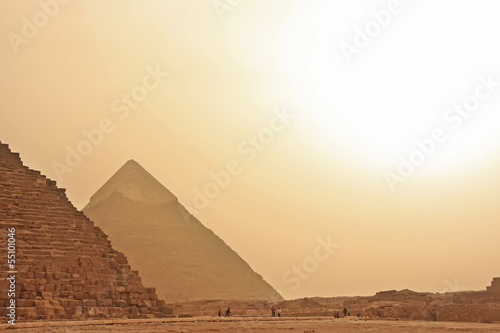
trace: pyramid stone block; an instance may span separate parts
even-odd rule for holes
[[[159,301],[154,288],[144,288],[137,271],[132,270],[124,254],[113,249],[107,235],[81,212],[74,207],[65,195],[65,190],[57,187],[55,182],[45,177],[39,172],[24,166],[18,154],[12,153],[7,145],[0,142],[0,246],[0,314],[3,323],[10,319],[8,313],[15,312],[15,322],[39,320],[79,320],[96,318],[137,317],[161,316],[169,312],[163,301]],[[7,277],[15,276],[15,292],[10,297],[8,291],[12,287]],[[11,267],[7,260],[8,253],[15,256]],[[15,311],[6,308],[14,301]],[[8,229],[16,229],[9,238]]]

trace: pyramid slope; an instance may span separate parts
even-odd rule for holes
[[[15,256],[16,286],[15,297],[8,296],[7,292],[0,293],[0,314],[4,323],[8,318],[6,305],[14,298],[16,303],[16,321],[47,320],[81,320],[91,318],[127,317],[132,318],[159,316],[172,311],[165,306],[165,301],[159,301],[154,288],[144,288],[137,271],[131,270],[126,257],[112,247],[107,235],[68,201],[63,189],[58,189],[54,181],[23,165],[19,155],[11,152],[7,145],[0,143],[0,225],[2,229],[15,228]],[[0,265],[3,276],[0,280],[0,289],[4,291],[9,290],[9,284],[4,274],[11,269],[4,260]],[[7,258],[7,246],[1,246],[0,253],[1,258]],[[7,232],[2,232],[0,238],[1,244],[7,244]]]
[[[92,196],[89,203],[86,208],[98,203],[106,198],[116,192],[120,193],[126,197],[136,201],[161,202],[167,203],[178,199],[143,168],[140,164],[133,160],[129,160]]]
[[[83,211],[103,229],[111,238],[115,247],[127,255],[131,264],[139,269],[144,282],[155,286],[160,297],[168,302],[173,302],[212,299],[225,299],[258,300],[282,299],[280,295],[235,252],[209,229],[204,226],[183,207],[177,200],[171,200],[171,193],[165,188],[161,191],[155,187],[155,193],[168,193],[165,198],[148,198],[129,195],[130,188],[136,186],[140,188],[132,191],[147,192],[147,183],[129,183],[130,179],[155,179],[150,175],[144,175],[145,169],[137,167],[132,171],[140,175],[127,174],[127,177],[121,178],[123,169],[129,162],[112,177],[113,182],[108,181],[97,193],[111,193],[106,196],[93,196]]]

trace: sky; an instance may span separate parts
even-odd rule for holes
[[[84,0],[4,0],[0,2],[0,126],[0,140],[20,154],[25,164],[57,181],[78,209],[130,158],[138,162],[172,192],[187,209],[228,244],[286,298],[352,295],[373,295],[377,291],[393,289],[438,292],[485,289],[494,276],[500,276],[499,254],[500,138],[500,59],[498,4],[495,0],[390,1],[248,0]]]

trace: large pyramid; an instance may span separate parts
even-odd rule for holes
[[[113,249],[107,235],[83,214],[75,208],[67,198],[64,189],[57,188],[56,183],[37,172],[24,166],[18,154],[12,153],[7,145],[0,143],[0,259],[0,309],[1,323],[10,320],[12,325],[18,322],[37,320],[80,320],[93,318],[162,316],[162,313],[171,313],[171,308],[165,307],[165,301],[159,301],[154,288],[144,288],[137,272],[132,270],[123,254]]]
[[[110,236],[115,247],[127,255],[132,266],[140,270],[144,282],[155,286],[160,297],[168,302],[217,299],[244,300],[282,300],[281,296],[234,251],[209,229],[204,226],[179,203],[176,197],[135,161],[129,160],[91,197],[90,201],[83,211]]]

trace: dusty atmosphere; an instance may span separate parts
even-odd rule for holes
[[[498,0],[67,0],[0,0],[0,225],[0,330],[17,329],[22,332],[389,332],[500,332],[499,210],[500,188],[500,25]]]

